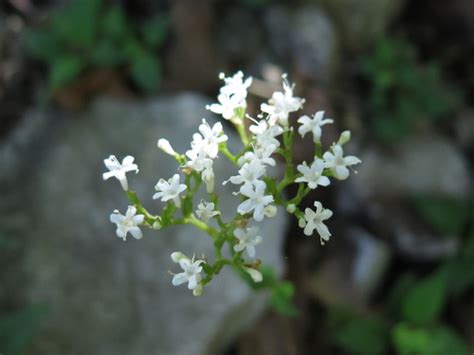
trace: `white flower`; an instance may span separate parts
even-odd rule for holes
[[[265,172],[265,168],[261,164],[255,163],[245,163],[238,172],[239,174],[235,176],[230,177],[229,181],[233,184],[237,185],[241,184],[248,185],[254,185],[258,180]]]
[[[166,139],[160,138],[157,143],[158,148],[162,150],[166,153],[174,157],[176,157],[178,154],[172,147],[169,141]]]
[[[308,183],[308,187],[311,189],[315,189],[319,185],[323,186],[327,186],[331,183],[328,177],[322,175],[324,168],[324,161],[316,158],[314,162],[313,162],[309,168],[306,162],[297,166],[297,169],[303,176],[297,178],[294,182],[304,182]]]
[[[118,237],[123,239],[125,242],[128,231],[136,239],[142,239],[142,232],[138,226],[139,224],[143,223],[144,219],[144,215],[136,214],[137,210],[134,206],[128,206],[125,216],[121,214],[118,210],[114,210],[110,217],[110,221],[117,225],[116,233]]]
[[[274,137],[281,135],[284,131],[283,127],[277,126],[269,126],[266,120],[257,121],[248,116],[256,124],[249,126],[249,131],[255,135],[256,141],[259,145],[263,146],[270,145],[280,146],[280,142]]]
[[[174,200],[173,201],[178,209],[181,205],[179,194],[187,189],[186,185],[180,183],[180,178],[178,174],[176,174],[167,181],[161,178],[156,185],[155,188],[158,192],[153,195],[153,199],[157,199],[161,197],[161,201],[165,202],[170,200]]]
[[[271,156],[277,148],[277,145],[268,144],[264,146],[258,146],[254,147],[253,151],[248,151],[242,156],[238,159],[238,164],[242,166],[243,164],[248,163],[258,164],[262,166],[268,165],[275,166],[276,164],[275,160]]]
[[[210,219],[216,216],[221,214],[220,212],[215,210],[215,206],[214,203],[210,202],[200,201],[202,202],[198,205],[198,209],[196,211],[196,215],[205,222],[207,223]]]
[[[277,124],[284,126],[288,126],[288,119],[289,113],[294,112],[300,110],[305,100],[298,97],[293,97],[293,87],[287,81],[285,76],[283,76],[283,84],[284,92],[274,92],[271,99],[269,100],[269,104],[263,103],[261,106],[261,111],[269,115],[267,119],[270,126]]]
[[[114,155],[110,155],[109,158],[104,160],[104,164],[110,171],[103,174],[103,179],[106,180],[112,177],[117,178],[121,184],[122,188],[126,191],[128,190],[128,182],[126,177],[126,173],[132,171],[139,172],[137,165],[133,163],[135,158],[132,156],[126,156],[123,160],[121,165]]]
[[[342,180],[346,179],[349,175],[349,169],[346,167],[361,163],[360,159],[354,156],[349,156],[343,157],[343,150],[342,146],[334,143],[331,147],[331,151],[328,151],[324,153],[323,157],[326,168],[330,168],[333,174],[336,179]]]
[[[233,233],[235,237],[239,240],[239,243],[233,246],[234,251],[239,252],[245,249],[251,258],[255,257],[255,246],[262,242],[262,237],[258,235],[258,227],[252,227],[245,229],[236,228]]]
[[[263,276],[261,272],[253,268],[243,266],[243,269],[249,274],[253,281],[257,283],[262,281],[263,280]]]
[[[262,181],[256,181],[253,186],[247,184],[241,187],[240,191],[242,195],[249,197],[238,206],[237,212],[243,215],[250,212],[254,210],[253,217],[256,221],[262,221],[264,217],[265,207],[273,201],[273,196],[269,195],[264,195],[266,187],[265,183]]]
[[[243,71],[239,71],[231,77],[225,77],[224,73],[220,73],[219,78],[224,80],[225,84],[220,90],[221,93],[230,96],[236,96],[244,100],[247,96],[247,90],[250,86],[252,82],[252,78],[248,77],[244,82],[243,79]]]
[[[194,260],[194,257],[191,259],[185,255],[179,252],[175,252],[170,255],[174,263],[178,263],[183,270],[183,272],[174,275],[172,281],[173,286],[177,286],[187,282],[188,284],[188,289],[193,290],[199,289],[203,286],[198,285],[202,278],[201,274],[202,268],[201,264],[204,263],[204,260]],[[200,291],[202,292],[202,288]]]
[[[314,114],[312,119],[306,115],[299,118],[297,122],[301,124],[298,131],[303,138],[307,133],[312,132],[313,136],[314,143],[319,143],[321,136],[321,127],[326,124],[333,123],[333,120],[328,118],[323,120],[324,115],[324,111],[319,111]]]
[[[218,103],[214,103],[206,106],[206,109],[217,114],[222,115],[223,119],[230,120],[236,116],[236,110],[242,107],[246,107],[245,99],[235,95],[231,96],[222,93],[217,96]]]
[[[195,149],[198,147],[203,150],[208,157],[213,159],[217,157],[218,153],[218,145],[228,140],[228,137],[224,134],[222,124],[219,122],[215,123],[212,128],[209,125],[205,119],[202,119],[202,123],[199,127],[199,130],[202,135],[202,137],[198,134],[193,135],[193,139],[192,148]]]
[[[308,236],[313,234],[314,229],[316,229],[321,239],[321,243],[324,244],[323,240],[328,241],[331,235],[327,227],[323,222],[331,217],[333,213],[331,210],[323,208],[321,203],[315,200],[314,205],[316,207],[316,211],[311,210],[310,208],[306,208],[304,218],[299,219],[299,225],[302,229],[304,226],[304,234]]]

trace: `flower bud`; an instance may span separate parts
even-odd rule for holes
[[[181,259],[185,259],[183,258],[190,259],[187,256],[180,252],[174,252],[171,254],[171,258],[174,263],[178,263]]]
[[[349,141],[351,137],[351,132],[348,130],[342,132],[337,143],[339,145],[343,145]]]
[[[161,229],[162,226],[159,220],[158,220],[154,222],[152,226],[153,229],[157,230]]]
[[[245,271],[249,274],[253,281],[257,283],[262,281],[263,280],[263,276],[261,272],[255,269],[248,267],[243,267]]]
[[[193,295],[196,296],[201,296],[203,291],[203,287],[202,284],[198,284],[198,285],[193,291]]]
[[[162,150],[166,153],[172,156],[176,157],[178,154],[172,147],[169,141],[166,139],[160,138],[162,139],[159,139],[157,144],[158,148]]]
[[[275,216],[277,212],[277,210],[276,206],[271,205],[267,205],[264,210],[264,213],[266,217],[271,218]]]
[[[296,209],[296,208],[295,204],[289,204],[287,207],[287,212],[292,213],[294,213]]]

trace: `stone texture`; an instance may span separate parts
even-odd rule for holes
[[[367,196],[403,196],[421,194],[431,194],[462,199],[469,195],[472,188],[468,164],[461,150],[449,140],[440,136],[419,136],[406,141],[394,147],[394,151],[389,153],[370,148],[358,155],[363,163],[357,167],[358,172],[353,178],[359,191]]]
[[[370,44],[383,34],[392,21],[398,14],[404,2],[403,0],[312,0],[326,9],[336,24],[345,46],[354,49],[361,49]]]
[[[22,276],[22,286],[7,292],[11,298],[20,297],[31,303],[47,303],[49,310],[42,332],[33,346],[32,353],[55,355],[98,354],[104,355],[121,353],[142,355],[175,354],[216,354],[258,315],[264,305],[264,298],[256,295],[227,268],[205,289],[203,297],[193,297],[185,287],[172,287],[168,270],[179,271],[168,255],[177,249],[187,254],[206,255],[212,259],[212,243],[192,228],[174,227],[158,232],[145,230],[143,239],[138,241],[131,238],[124,243],[115,236],[115,228],[107,219],[113,209],[126,210],[127,201],[117,181],[102,181],[103,159],[110,154],[135,156],[141,172],[129,178],[130,186],[136,190],[150,210],[156,211],[162,203],[151,199],[158,177],[168,177],[178,170],[174,160],[157,149],[157,138],[167,137],[178,151],[185,151],[202,117],[211,115],[203,109],[208,100],[190,94],[137,103],[103,100],[96,102],[91,109],[73,118],[42,114],[30,149],[12,149],[15,143],[0,145],[0,157],[9,149],[19,162],[11,165],[9,176],[1,176],[3,196],[0,205],[3,227],[24,242],[22,257],[9,270],[17,269]],[[281,245],[286,221],[280,213],[276,218],[262,225],[265,241],[256,251],[264,263],[272,265],[282,272]],[[225,213],[233,213],[238,203],[226,187],[219,186],[217,191],[226,194],[221,204]],[[215,174],[223,180],[228,178],[232,168],[220,159]],[[231,149],[238,143],[228,127]]]
[[[329,80],[336,69],[338,60],[337,56],[338,42],[334,27],[330,19],[322,9],[316,6],[310,5],[306,5],[293,10],[279,6],[272,7],[267,10],[265,14],[264,21],[269,37],[269,43],[271,48],[283,62],[289,62],[293,64],[296,72],[300,75],[307,78],[325,83]]]

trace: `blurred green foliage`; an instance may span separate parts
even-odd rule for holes
[[[382,141],[389,143],[402,139],[408,135],[419,126],[445,117],[457,107],[462,99],[459,91],[446,83],[442,79],[439,65],[433,62],[421,65],[417,57],[416,50],[409,42],[386,37],[379,40],[376,44],[373,52],[362,60],[362,71],[371,88],[367,104],[374,134]]]
[[[52,15],[49,23],[43,28],[30,28],[24,33],[23,42],[26,52],[34,58],[46,63],[49,70],[48,86],[53,92],[71,82],[86,70],[102,68],[114,68],[118,66],[126,67],[130,76],[139,88],[147,93],[157,91],[161,76],[161,68],[159,59],[156,51],[162,46],[168,32],[168,25],[169,19],[167,15],[157,15],[138,25],[133,25],[120,5],[108,5],[101,0],[73,0],[68,7],[63,8]]]
[[[25,354],[25,353],[33,338],[39,330],[43,318],[47,311],[46,307],[42,305],[30,305],[16,312],[0,318],[0,351],[2,355],[16,355]]]
[[[417,277],[411,273],[402,274],[393,286],[376,315],[359,314],[351,310],[335,308],[330,310],[329,317],[329,323],[332,329],[333,343],[349,354],[385,354],[392,348],[397,355],[466,355],[470,354],[468,345],[460,334],[443,319],[443,314],[447,311],[449,302],[460,296],[474,285],[474,225],[465,242],[458,255],[442,263],[431,273],[422,277]]]
[[[47,311],[45,305],[28,305],[16,311],[0,317],[0,354],[5,355],[18,355],[25,354],[27,349],[34,337],[39,331],[43,318]],[[0,251],[9,251],[16,246],[14,241],[0,232]]]
[[[298,315],[298,311],[293,303],[293,299],[295,290],[293,285],[290,281],[281,280],[277,277],[273,268],[266,266],[268,267],[263,267],[259,270],[262,274],[263,278],[261,282],[255,283],[249,275],[249,274],[241,270],[237,270],[239,274],[247,283],[252,289],[259,290],[270,290],[270,307],[278,313],[285,316],[294,316]]]

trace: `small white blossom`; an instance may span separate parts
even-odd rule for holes
[[[231,96],[220,93],[217,98],[219,103],[214,103],[206,106],[206,109],[219,115],[222,115],[223,119],[230,120],[236,116],[236,110],[242,107],[246,106],[245,100],[240,97],[235,95]]]
[[[275,166],[276,164],[275,160],[271,156],[277,148],[277,145],[268,144],[264,146],[258,146],[254,147],[253,151],[248,151],[242,156],[238,159],[238,164],[242,166],[243,164],[248,163],[258,164],[262,166],[268,165]]]
[[[280,135],[284,132],[284,129],[278,125],[274,126],[269,126],[266,120],[259,121],[254,121],[256,125],[252,125],[249,127],[249,131],[255,135],[256,143],[258,146],[263,147],[272,145],[278,147],[280,146],[280,142],[275,138]]]
[[[312,119],[306,115],[299,118],[297,122],[301,124],[298,130],[299,134],[303,137],[310,132],[313,134],[313,141],[318,144],[320,141],[322,131],[321,128],[324,125],[328,124],[333,123],[333,120],[328,118],[323,120],[324,115],[324,111],[319,111],[314,114]]]
[[[243,77],[243,71],[239,71],[231,77],[225,77],[224,73],[220,73],[219,78],[224,80],[225,84],[220,90],[221,93],[231,96],[236,96],[243,99],[247,98],[247,92],[252,82],[252,78],[248,77],[244,82]]]
[[[273,205],[267,205],[264,210],[264,213],[265,217],[270,218],[272,218],[276,216],[277,212],[277,207]]]
[[[109,158],[104,160],[104,165],[111,171],[103,173],[103,179],[106,180],[113,177],[117,178],[121,184],[122,188],[126,191],[128,190],[128,183],[126,175],[127,172],[134,171],[137,173],[139,172],[138,166],[134,162],[134,156],[127,156],[123,159],[121,165],[118,160],[114,155],[110,155]]]
[[[173,286],[177,286],[187,282],[188,284],[188,289],[193,290],[200,289],[200,292],[202,292],[202,286],[199,284],[202,279],[201,272],[202,272],[202,268],[201,264],[204,263],[204,260],[194,260],[194,257],[191,259],[182,253],[178,252],[171,253],[171,258],[173,262],[178,263],[183,270],[183,272],[174,275],[172,281]]]
[[[116,233],[118,237],[123,239],[125,242],[127,234],[130,232],[135,239],[142,239],[142,232],[138,226],[139,224],[143,223],[144,219],[144,215],[140,214],[136,215],[137,209],[133,206],[128,206],[128,208],[125,215],[122,215],[118,210],[114,210],[110,217],[110,221],[117,225]]]
[[[247,253],[249,257],[254,258],[256,253],[255,252],[255,246],[262,242],[262,237],[258,235],[258,231],[259,231],[258,227],[250,227],[245,230],[244,229],[236,228],[233,233],[235,237],[239,240],[239,243],[233,246],[234,251],[239,252],[246,249]]]
[[[164,202],[171,200],[175,203],[176,207],[180,208],[181,204],[179,194],[186,190],[186,185],[180,183],[180,178],[178,174],[176,174],[167,181],[161,178],[156,185],[155,188],[158,192],[153,195],[153,199],[161,198],[161,201]]]
[[[288,126],[288,118],[290,113],[301,109],[305,99],[293,96],[293,86],[289,84],[284,75],[283,86],[284,92],[274,92],[271,99],[269,100],[269,104],[265,103],[261,104],[261,111],[268,115],[267,119],[270,126],[277,124],[284,126]]]
[[[215,123],[212,128],[209,125],[205,119],[202,119],[202,123],[199,127],[199,130],[202,135],[202,137],[198,134],[193,135],[193,149],[197,149],[198,147],[204,151],[209,158],[214,159],[218,156],[218,148],[219,144],[224,142],[228,140],[228,137],[224,134],[222,124],[219,122]]]
[[[157,143],[158,148],[162,150],[167,154],[172,155],[170,156],[176,157],[178,154],[172,147],[169,141],[166,139],[160,138]]]
[[[202,202],[198,205],[198,209],[196,211],[196,215],[205,222],[207,223],[210,219],[216,216],[221,214],[220,212],[215,210],[215,206],[214,203],[210,202],[200,201]]]
[[[331,235],[327,227],[323,222],[331,217],[333,213],[331,210],[323,208],[321,203],[315,200],[314,205],[316,208],[316,212],[309,208],[306,208],[304,218],[299,219],[299,226],[304,229],[304,234],[308,236],[313,234],[315,228],[320,236],[321,242],[323,244],[325,243],[322,241],[328,241]]]
[[[325,167],[323,160],[316,158],[309,168],[306,162],[297,166],[297,169],[303,176],[297,178],[294,182],[307,182],[309,189],[314,189],[319,185],[323,186],[327,186],[331,183],[328,177],[322,175]]]
[[[243,269],[249,274],[253,281],[257,283],[262,281],[263,280],[263,276],[261,272],[253,268],[243,266]]]
[[[323,156],[325,167],[330,169],[336,179],[342,180],[346,179],[349,175],[349,169],[346,167],[361,163],[360,159],[354,156],[343,156],[343,150],[342,146],[337,144],[333,144],[330,151],[325,152]]]
[[[265,168],[261,164],[255,163],[245,163],[238,172],[238,175],[230,177],[229,181],[233,184],[237,185],[244,184],[243,186],[250,185],[254,185],[258,180],[265,172]]]
[[[266,184],[262,181],[256,181],[253,186],[247,184],[241,187],[240,191],[242,195],[249,197],[238,206],[237,212],[243,215],[250,212],[254,210],[253,217],[256,221],[262,221],[264,217],[265,207],[273,201],[273,196],[269,195],[265,195]]]

